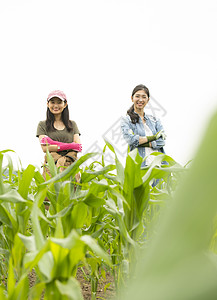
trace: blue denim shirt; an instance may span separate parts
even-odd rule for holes
[[[123,136],[125,140],[128,144],[130,148],[130,151],[134,149],[138,146],[138,149],[139,154],[144,158],[146,155],[146,147],[139,147],[139,137],[142,136],[142,137],[146,136],[144,125],[141,118],[140,118],[138,123],[134,124],[132,123],[129,115],[125,116],[127,117],[122,117],[121,122],[121,128]],[[145,115],[144,113],[144,119],[146,120],[146,124],[151,130],[153,134],[153,135],[163,129],[163,127],[159,119],[156,118],[150,115]],[[163,148],[165,145],[165,141],[161,138],[158,139],[158,140],[151,142],[153,150],[155,150],[159,152],[165,153],[164,148]],[[146,165],[144,160],[143,164],[142,162],[142,167]]]

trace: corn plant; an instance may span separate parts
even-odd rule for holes
[[[2,164],[3,157],[7,151],[0,153],[0,222],[1,247],[0,251],[2,259],[1,267],[2,273],[7,274],[6,283],[0,291],[8,299],[23,299],[28,295],[29,299],[39,299],[44,292],[44,299],[52,299],[55,294],[55,299],[82,299],[80,288],[75,278],[78,267],[88,272],[85,276],[90,280],[92,289],[92,300],[96,299],[97,284],[101,276],[105,276],[105,270],[109,270],[113,274],[117,292],[132,274],[137,261],[139,249],[149,243],[152,222],[159,219],[161,208],[173,200],[173,192],[184,169],[168,156],[156,153],[154,162],[149,167],[141,169],[142,159],[136,150],[128,153],[125,168],[120,162],[112,145],[106,142],[101,162],[97,161],[84,168],[82,164],[97,153],[89,153],[83,156],[62,172],[57,169],[51,156],[47,151],[48,165],[51,175],[46,182],[40,173],[32,164],[25,169],[14,171],[12,161],[8,158],[8,166],[3,169]],[[108,149],[114,154],[114,164],[105,165],[105,153]],[[35,284],[30,290],[28,284],[28,275],[33,269],[36,275]],[[78,184],[74,179],[76,172],[81,172],[81,180]],[[46,199],[50,204],[49,210],[45,210],[44,203]],[[155,187],[151,186],[154,179],[161,179]],[[167,165],[161,165],[161,161],[167,161]]]
[[[115,154],[116,175],[112,176],[104,175],[113,183],[112,190],[108,189],[108,195],[105,206],[106,210],[114,217],[115,224],[113,224],[115,240],[115,244],[111,245],[111,252],[115,269],[114,275],[116,279],[117,286],[117,290],[120,290],[120,285],[122,285],[133,271],[135,264],[137,255],[137,251],[141,243],[144,243],[147,238],[148,232],[148,226],[151,222],[153,218],[150,211],[153,210],[153,206],[158,204],[158,212],[161,210],[159,208],[164,199],[168,200],[172,198],[172,191],[179,175],[183,172],[183,168],[170,157],[159,153],[155,153],[155,158],[152,164],[148,167],[141,169],[142,159],[136,149],[128,154],[125,167],[123,167],[118,158],[112,145],[106,142],[106,146]],[[151,184],[154,178],[160,180],[160,184],[153,188]],[[166,161],[167,165],[161,165],[161,161]]]
[[[216,142],[215,137],[217,129],[217,114],[215,114],[211,120],[202,141],[198,146],[198,151],[187,173],[177,189],[173,201],[165,208],[163,213],[160,218],[151,241],[141,257],[136,272],[135,280],[131,281],[129,288],[121,299],[167,299],[189,299],[193,300],[212,299],[217,299],[217,291],[216,280],[217,276],[216,253],[216,226],[217,204],[216,198],[217,192],[217,176]]]
[[[19,179],[15,183],[12,179],[13,175],[13,167],[11,162],[9,159],[8,177],[4,174],[2,165],[3,159],[3,155],[8,151],[2,151],[0,154],[0,223],[1,221],[0,229],[0,250],[2,257],[1,272],[2,278],[6,277],[6,271],[9,266],[9,260],[11,251],[12,251],[16,234],[19,232],[23,234],[27,234],[30,226],[29,217],[31,212],[31,208],[33,203],[33,196],[30,191],[33,177],[35,173],[35,166],[30,165],[24,170],[18,172]],[[19,271],[21,267],[17,266],[17,275],[19,278]]]

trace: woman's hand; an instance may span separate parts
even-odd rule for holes
[[[40,141],[41,145],[56,145],[55,142],[56,141],[54,141],[50,138],[48,136],[44,136]]]
[[[147,141],[150,142],[154,141],[160,138],[161,137],[163,138],[161,139],[166,139],[166,135],[163,130],[160,130],[160,131],[155,134],[156,135],[151,136],[147,136]]]
[[[166,139],[166,135],[164,131],[165,130],[161,130],[155,134],[156,138],[157,139],[161,137],[162,137],[163,141],[164,140]]]

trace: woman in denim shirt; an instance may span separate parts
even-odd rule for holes
[[[165,135],[160,120],[150,115],[146,115],[144,112],[145,107],[149,101],[150,97],[149,91],[147,87],[143,85],[139,85],[134,88],[131,97],[133,104],[127,112],[127,116],[122,118],[121,123],[121,127],[124,138],[129,145],[131,151],[137,147],[140,155],[144,158],[146,156],[156,151],[164,153],[165,139]],[[150,156],[142,163],[142,167],[146,166],[150,164],[154,158],[154,156]]]

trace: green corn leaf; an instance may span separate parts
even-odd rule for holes
[[[8,212],[5,208],[5,207],[0,204],[0,221],[8,226],[12,228],[12,225],[10,219],[8,215]]]
[[[138,215],[138,219],[142,221],[143,213],[148,204],[149,199],[150,197],[149,192],[149,188],[146,183],[141,185],[140,186],[135,188],[133,192],[134,197],[136,205],[136,210]]]
[[[83,300],[83,298],[80,286],[78,282],[74,277],[70,277],[67,281],[68,282],[63,283],[58,280],[55,281],[55,284],[58,289],[60,294],[67,297],[67,299],[74,300]]]
[[[41,217],[39,218],[45,221],[45,222],[51,224],[51,220],[50,222],[47,217],[44,215],[40,209],[38,209],[38,217]]]
[[[18,226],[17,228],[15,227],[12,229],[8,227],[5,227],[5,236],[10,250],[12,246],[14,241],[14,237],[18,229]]]
[[[22,269],[23,255],[24,257],[25,252],[25,248],[19,236],[16,233],[14,240],[13,248],[12,249],[11,254],[13,261],[14,268],[16,269],[18,276],[19,277],[20,277]]]
[[[116,165],[117,177],[118,180],[121,184],[122,186],[124,183],[124,168],[119,159],[118,158],[113,146],[105,139],[104,140],[105,142],[108,147],[115,155],[115,161]]]
[[[42,183],[46,182],[45,181],[42,175],[39,171],[35,171],[34,178],[38,186]]]
[[[110,287],[111,283],[110,281],[109,283],[105,284],[104,289],[103,287],[104,293],[106,293],[107,289]]]
[[[92,238],[92,237],[88,235],[85,235],[81,237],[81,239],[94,253],[102,259],[104,260],[104,262],[110,266],[112,265],[111,262],[109,255],[97,244],[96,240]]]
[[[39,268],[42,274],[47,277],[48,281],[51,281],[53,278],[53,271],[54,265],[55,265],[53,256],[51,251],[47,251],[41,258],[38,263]],[[46,248],[45,248],[42,251],[43,253]]]
[[[57,238],[64,238],[64,230],[62,222],[60,217],[58,218],[57,219],[57,224],[54,237]]]
[[[43,189],[37,193],[31,214],[32,225],[35,237],[36,245],[37,249],[41,249],[44,244],[45,240],[44,235],[43,237],[42,231],[40,225],[38,215],[39,217],[39,210],[38,206],[40,202],[44,200],[46,195],[46,189]]]
[[[97,239],[99,240],[97,241],[101,241],[98,239],[102,234],[103,232],[106,227],[109,227],[108,224],[101,222],[100,223],[100,228],[97,230],[96,230],[91,234],[92,238]]]
[[[19,184],[19,186],[18,191],[21,196],[25,199],[27,198],[28,193],[31,182],[33,177],[34,177],[35,171],[35,166],[31,165],[28,165],[28,166],[25,170],[22,175],[22,178]]]
[[[125,169],[124,176],[123,195],[125,199],[128,204],[123,203],[124,211],[124,219],[126,226],[126,230],[123,229],[125,233],[125,238],[127,238],[127,234],[136,226],[134,225],[139,223],[139,221],[136,209],[136,204],[134,194],[134,189],[142,185],[143,184],[142,177],[141,169],[142,159],[138,152],[138,149],[135,149],[129,153],[126,160],[126,164]],[[123,228],[125,227],[122,224],[123,221],[119,220],[120,223]]]
[[[104,139],[106,145],[116,156],[116,153],[113,146],[112,145],[108,140]]]
[[[27,274],[23,274],[20,279],[16,285],[16,286],[12,294],[9,298],[9,299],[14,300],[19,300],[28,299],[29,286],[29,282],[27,276]]]
[[[10,257],[9,262],[8,274],[7,283],[7,289],[9,297],[11,297],[12,296],[14,291],[15,285],[16,282],[13,268],[13,264],[12,257]]]
[[[79,203],[77,203],[73,208],[72,213],[71,211],[72,224],[73,228],[82,228],[84,226],[87,215],[87,211],[88,209],[87,205],[81,202]]]
[[[106,202],[105,209],[109,212],[114,216],[115,216],[118,223],[119,230],[120,234],[126,242],[130,243],[131,245],[135,246],[135,243],[131,238],[124,222],[123,216],[124,215],[119,212],[113,199],[109,198]]]
[[[9,298],[6,298],[5,293],[3,287],[0,286],[0,299],[2,300],[6,300]]]
[[[80,243],[78,244],[83,244],[83,242],[81,242],[80,237],[76,231],[74,230],[72,230],[70,234],[65,238],[62,239],[52,238],[50,240],[55,243],[59,245],[64,248],[71,249],[77,244]]]
[[[72,202],[72,203],[67,206],[69,207],[66,207],[56,214],[48,216],[49,219],[54,219],[64,217],[69,214],[72,209],[72,207],[76,204]]]
[[[87,170],[87,171],[82,173],[82,182],[85,183],[83,182],[88,182],[92,180],[98,176],[101,175],[103,175],[115,169],[115,166],[113,165],[109,165],[102,168],[102,169],[97,171],[93,171]]]
[[[123,202],[129,210],[131,209],[128,203],[124,197],[119,191],[114,189],[115,188],[108,187],[110,193],[116,197],[117,197],[119,209],[120,211],[120,209],[123,210]]]
[[[11,220],[10,221],[11,226],[8,227],[13,227],[11,228],[15,231],[17,231],[19,225],[18,224],[16,217],[16,215],[10,204],[10,202],[6,202],[5,200],[5,202],[1,204],[3,214],[5,214],[1,216],[4,217],[5,217],[4,221],[8,220],[7,221]],[[17,192],[18,197],[19,199],[20,195]],[[7,217],[5,216],[6,214],[7,216]]]
[[[86,196],[84,197],[83,202],[89,206],[94,207],[99,207],[106,203],[103,197],[105,192],[109,189],[109,185],[104,181],[103,180],[100,182],[95,182],[93,181]]]
[[[28,201],[27,201],[24,199],[23,198],[16,190],[11,190],[9,191],[4,194],[0,195],[0,202],[4,202],[21,203],[32,203]]]
[[[9,240],[10,240],[8,236],[7,237],[7,233],[3,226],[0,226],[0,236],[2,248],[3,246],[6,249],[11,249]],[[11,228],[7,226],[6,228],[10,230],[12,230]]]
[[[8,163],[7,168],[8,170],[9,182],[12,183],[13,167],[13,162],[10,156],[8,155],[6,155]]]
[[[49,152],[48,149],[47,149],[46,153],[48,166],[51,176],[54,177],[57,175],[57,170],[54,160],[52,156]]]
[[[152,169],[151,167],[144,177],[142,178],[144,183],[146,183],[148,185],[151,180],[154,179],[162,179],[166,180],[173,172],[177,174],[178,173],[183,173],[183,170],[179,169],[171,168],[165,168],[153,167]]]
[[[44,243],[44,244],[40,249],[40,250],[34,252],[26,253],[24,257],[24,265],[26,269],[31,270],[38,265],[40,272],[45,276],[48,281],[50,281],[54,278],[51,276],[53,276],[52,272],[54,267],[54,259],[51,251],[50,250],[50,241],[48,241]],[[30,240],[26,240],[21,236],[20,236],[24,244],[25,244],[33,249],[34,245],[29,245],[31,241]]]
[[[0,151],[0,195],[4,193],[5,189],[4,190],[3,175],[3,170],[2,166],[4,154],[11,151],[11,152],[15,152],[12,150],[8,150],[10,149],[6,150]]]
[[[143,182],[142,183],[141,173],[141,169],[142,157],[138,154],[138,149],[135,149],[129,153],[126,160],[125,173],[124,171],[125,176],[123,188],[123,190],[125,198],[130,206],[131,208],[132,202],[132,191],[133,191],[135,187],[140,186]]]
[[[51,279],[51,274],[49,274],[49,270],[51,270],[52,269],[54,264],[53,260],[52,253],[48,253],[50,250],[50,246],[49,241],[47,241],[40,250],[41,251],[28,252],[25,254],[24,259],[23,258],[25,268],[31,270],[41,261],[42,261],[41,265],[41,269],[40,269],[43,274],[46,274],[47,278]],[[43,260],[43,258],[45,254],[45,258]],[[25,242],[23,239],[21,240],[24,242]]]
[[[3,176],[3,171],[2,167],[3,159],[3,155],[1,151],[0,153],[0,194],[1,196],[4,192]]]
[[[158,152],[155,152],[151,155],[155,157],[150,166],[144,167],[141,170],[142,181],[147,183],[153,179],[153,178],[157,179],[161,179],[167,177],[169,174],[174,173],[174,174],[181,173],[187,169],[183,167],[179,164],[173,159],[169,156]],[[163,162],[164,160],[167,164],[162,165],[161,163]]]
[[[56,211],[58,212],[62,210],[64,208],[68,206],[70,202],[71,190],[71,183],[69,182],[64,182],[60,185],[59,183],[59,188],[58,195],[56,203]]]
[[[124,182],[124,168],[119,159],[116,157],[115,160],[116,164],[117,178],[122,186],[123,186]]]
[[[66,278],[70,275],[69,260],[68,258],[70,250],[62,247],[56,243],[50,242],[50,246],[51,252],[53,256],[54,262],[54,266],[52,272],[53,279],[54,278]]]
[[[45,288],[45,283],[43,282],[39,282],[41,283],[38,283],[32,287],[31,287],[29,295],[29,299],[33,300],[37,300],[41,299],[41,297],[42,293]]]
[[[7,256],[10,254],[10,251],[6,249],[0,248],[0,254]],[[1,299],[1,298],[0,297],[0,299]]]
[[[6,149],[1,151],[0,150],[0,154],[4,154],[8,152],[12,152],[15,153],[15,151],[10,149]]]
[[[69,276],[76,267],[79,262],[84,259],[85,253],[85,243],[81,240],[79,235],[78,234],[75,230],[72,230],[70,234],[65,238],[60,239],[58,238],[52,238],[50,239],[51,249],[56,261],[56,263],[54,269],[54,276],[58,277],[62,275],[64,277]]]
[[[19,238],[20,238],[28,251],[33,252],[37,250],[36,246],[34,234],[33,236],[26,236],[20,233],[18,233]]]
[[[60,180],[66,180],[71,177],[74,177],[78,171],[80,165],[90,158],[98,154],[99,153],[87,153],[74,162],[73,164],[66,168],[63,172],[58,174],[49,180],[41,184],[42,185],[47,185],[51,183],[56,182]]]
[[[101,205],[105,204],[105,200],[102,198],[97,197],[93,194],[92,193],[88,193],[88,194],[83,201],[85,204],[91,207],[97,208],[103,206]]]

